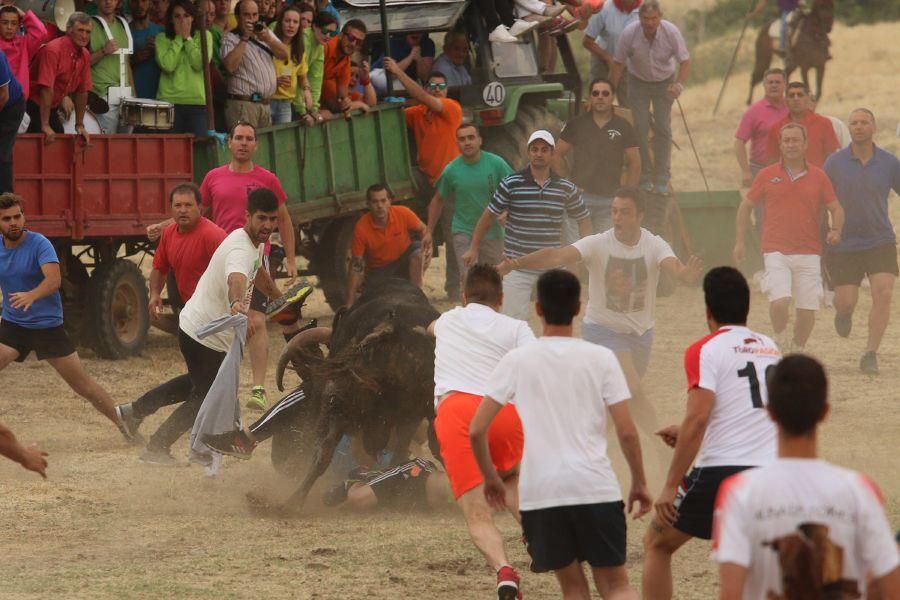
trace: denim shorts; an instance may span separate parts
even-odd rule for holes
[[[644,334],[639,336],[631,333],[620,333],[598,324],[585,321],[582,325],[582,336],[584,340],[610,349],[615,353],[630,353],[632,361],[637,371],[642,378],[648,367],[653,339],[653,328],[647,330]]]

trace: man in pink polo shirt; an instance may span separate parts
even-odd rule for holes
[[[24,12],[16,6],[5,5],[0,8],[0,51],[5,53],[10,65],[13,74],[22,87],[23,95],[27,99],[30,93],[29,78],[29,64],[40,48],[47,40],[47,30],[39,18],[30,10]]]
[[[789,111],[785,101],[786,74],[781,68],[771,68],[765,72],[763,83],[766,95],[760,100],[748,107],[741,120],[735,135],[734,149],[736,158],[741,170],[743,187],[750,187],[755,176],[767,163],[767,142],[770,129],[777,123],[787,117]],[[750,144],[749,159],[746,147],[748,140]]]

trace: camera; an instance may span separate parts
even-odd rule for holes
[[[253,29],[254,33],[258,34],[263,32],[265,28],[265,24],[260,21],[258,21],[253,24]]]

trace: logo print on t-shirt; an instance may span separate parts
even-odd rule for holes
[[[767,542],[762,543],[778,554],[778,561],[781,571],[782,595],[770,590],[767,597],[774,600],[810,600],[831,599],[838,600],[860,598],[858,582],[843,578],[844,549],[829,539],[829,527],[823,524],[806,522],[798,525],[796,532]]]
[[[778,176],[774,176],[770,181],[772,183],[776,184],[781,182],[784,180],[780,177]]]
[[[622,313],[639,312],[644,309],[648,274],[645,261],[643,257],[631,259],[616,257],[610,257],[607,263],[604,277],[606,292],[606,305],[609,310]]]
[[[622,136],[621,132],[617,130],[612,129],[608,129],[608,134],[610,141],[615,141],[616,137],[618,137]]]

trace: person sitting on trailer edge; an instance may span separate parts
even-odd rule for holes
[[[332,114],[343,113],[344,117],[348,119],[351,109],[351,100],[349,96],[350,66],[352,55],[361,48],[367,33],[366,25],[360,20],[354,19],[347,22],[341,30],[341,34],[332,39],[325,45],[324,52],[323,74],[320,99],[322,107]]]
[[[396,277],[407,278],[421,289],[426,259],[431,254],[431,237],[426,226],[409,208],[402,206],[392,206],[392,192],[385,184],[373,184],[365,191],[369,213],[361,217],[355,225],[351,248],[351,265],[349,273],[345,306],[350,307],[354,302],[364,278],[368,284]],[[420,240],[413,241],[409,232],[415,232],[421,236]]]
[[[84,116],[87,104],[87,93],[92,87],[90,52],[88,50],[93,24],[91,18],[84,13],[76,12],[69,16],[66,27],[66,35],[51,41],[40,49],[31,64],[30,79],[30,93],[26,110],[31,120],[28,133],[44,133],[48,144],[54,141],[56,133],[63,133],[63,128],[57,110],[62,107],[66,113],[70,113],[74,104],[76,132],[84,138],[85,144],[89,143],[89,136],[84,126]],[[71,93],[74,102],[67,100]]]

